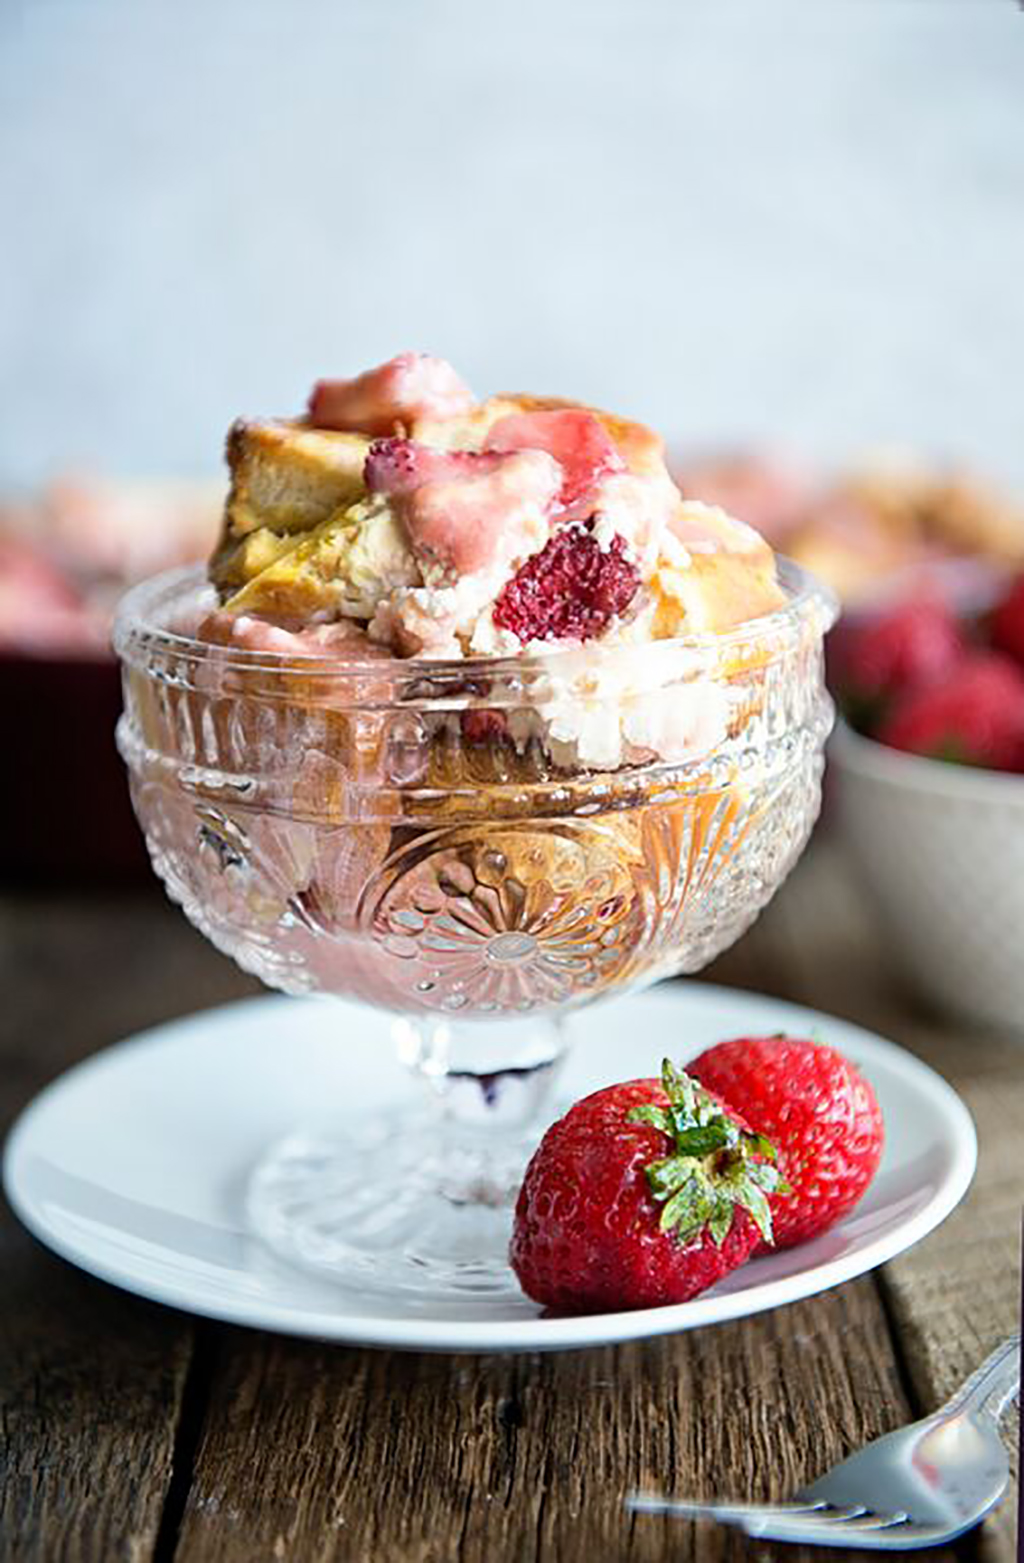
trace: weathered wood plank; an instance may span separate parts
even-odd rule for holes
[[[225,1342],[181,1536],[179,1563],[253,1563],[265,1559],[374,1559],[376,1563],[528,1563],[531,1559],[591,1560],[716,1560],[745,1556],[745,1543],[716,1528],[627,1515],[621,1498],[633,1485],[704,1494],[785,1495],[831,1460],[905,1417],[906,1407],[875,1287],[866,1281],[776,1313],[692,1335],[577,1353],[478,1358],[349,1352],[233,1332]],[[766,1563],[778,1549],[757,1548]],[[800,1552],[777,1553],[796,1563]]]
[[[1002,1077],[995,1073],[961,1083],[962,1093],[975,1118],[980,1146],[978,1176],[969,1197],[935,1237],[886,1266],[882,1277],[917,1402],[926,1409],[943,1400],[1014,1327],[1019,1316],[1021,1292],[1020,1227],[1024,1198],[1024,1094],[1016,1076]],[[984,1526],[978,1556],[987,1563],[1001,1563],[1015,1556],[1016,1492]],[[1005,1424],[1015,1481],[1019,1481],[1017,1422],[1012,1414]]]
[[[192,1324],[184,1317],[132,1299],[89,1279],[52,1257],[27,1236],[0,1202],[0,1560],[88,1563],[124,1558],[134,1563],[153,1555],[172,1466],[176,1429],[192,1344]],[[150,896],[5,898],[0,906],[0,1130],[47,1079],[103,1043],[179,1011],[227,997],[245,986],[154,894]]]
[[[819,843],[755,935],[724,964],[726,977],[752,983],[784,971],[786,995],[872,1027],[926,1059],[955,1085],[975,1118],[980,1148],[977,1178],[967,1198],[935,1234],[884,1268],[881,1279],[917,1407],[924,1411],[942,1402],[993,1347],[1018,1325],[1021,1293],[1020,1227],[1024,1198],[1024,1042],[928,1015],[898,984],[842,855],[827,839]],[[987,1563],[1007,1563],[1016,1556],[1016,1489],[976,1539],[977,1556]],[[1016,1418],[1009,1416],[1006,1430],[1015,1477],[1018,1445]]]

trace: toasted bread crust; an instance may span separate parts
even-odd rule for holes
[[[210,562],[210,577],[222,592],[236,589],[287,549],[289,537],[309,531],[346,505],[350,504],[365,493],[363,470],[370,441],[360,434],[314,429],[307,420],[239,419],[232,425],[226,440],[226,455],[231,481],[220,539]]]
[[[264,526],[276,531],[304,531],[323,520],[336,509],[357,499],[365,490],[363,470],[370,442],[364,435],[315,429],[304,420],[237,420],[227,436],[226,454],[232,482],[226,509],[226,524],[233,535],[240,536]]]
[[[297,535],[274,532],[268,528],[260,527],[240,538],[225,534],[210,562],[209,571],[211,579],[222,593],[233,593],[293,549],[298,539]]]

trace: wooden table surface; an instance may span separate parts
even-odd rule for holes
[[[900,994],[835,848],[818,843],[753,933],[715,968],[714,977],[816,1006],[874,1027],[927,1059],[958,1087],[975,1117],[982,1147],[978,1177],[969,1198],[938,1232],[880,1272],[799,1304],[737,1323],[638,1344],[553,1355],[449,1357],[343,1349],[211,1324],[125,1296],[53,1258],[0,1209],[0,1559],[186,1563],[371,1560],[375,1563],[526,1563],[532,1559],[609,1563],[625,1560],[809,1559],[828,1555],[751,1543],[716,1528],[624,1515],[620,1497],[633,1485],[658,1485],[686,1494],[783,1495],[864,1441],[935,1405],[1016,1324],[1020,1295],[1020,1223],[1024,1192],[1024,1046],[927,1018]],[[112,894],[6,893],[0,900],[0,1127],[49,1079],[86,1054],[137,1028],[252,991],[254,985],[205,944],[153,890]],[[1008,1563],[1015,1554],[1016,1492],[980,1530],[953,1548],[914,1555]]]

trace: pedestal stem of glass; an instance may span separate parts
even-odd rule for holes
[[[418,1106],[362,1121],[350,1110],[336,1135],[296,1133],[274,1147],[253,1173],[249,1193],[249,1215],[256,1232],[283,1258],[339,1280],[436,1299],[456,1292],[515,1292],[516,1284],[507,1262],[512,1207],[523,1172],[546,1120],[542,1111],[566,1049],[564,1030],[556,1019],[528,1014],[511,1020],[479,1021],[400,1017],[391,1024],[400,1060],[425,1088]]]
[[[536,1117],[564,1055],[566,1046],[563,1025],[556,1019],[529,1016],[521,1019],[479,1022],[438,1020],[414,1021],[404,1017],[394,1021],[393,1034],[401,1062],[419,1078],[439,1104],[446,1122],[466,1130],[527,1127]]]

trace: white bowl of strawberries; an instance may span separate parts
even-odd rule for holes
[[[1024,1034],[1024,577],[1019,577],[984,612],[958,613],[938,595],[896,603],[841,625],[830,652],[831,683],[844,717],[829,749],[840,829],[900,971],[921,997],[942,1012]]]

